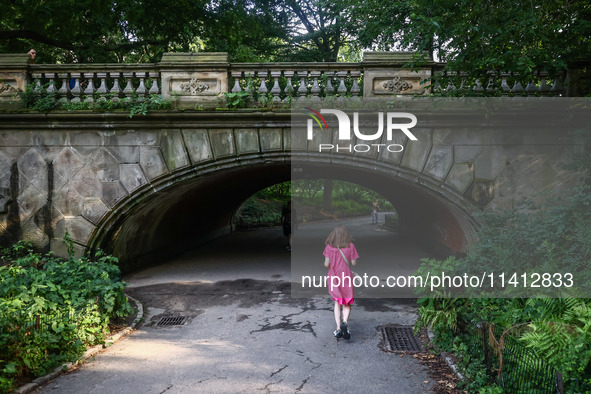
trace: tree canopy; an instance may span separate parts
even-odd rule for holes
[[[359,32],[360,46],[376,45],[382,49],[398,48],[425,51],[437,54],[440,60],[448,63],[448,68],[455,70],[510,71],[528,74],[537,69],[552,71],[565,70],[568,66],[579,61],[591,61],[591,3],[586,0],[544,0],[533,2],[526,2],[506,0],[405,0],[401,1],[379,0],[369,0],[352,5],[353,17],[357,19],[370,15],[365,27]]]
[[[39,62],[150,62],[159,60],[164,51],[228,51],[233,61],[333,61],[358,58],[362,49],[428,51],[447,63],[448,69],[465,71],[484,70],[500,70],[530,73],[535,69],[564,70],[572,63],[588,59],[591,53],[591,4],[586,0],[544,0],[532,3],[506,0],[184,0],[171,1],[160,0],[6,0],[0,20],[0,52],[24,52],[33,47],[39,51]]]

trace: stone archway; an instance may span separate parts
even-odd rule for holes
[[[255,157],[245,158],[238,163],[229,161],[224,165],[211,163],[191,168],[160,180],[161,187],[148,188],[131,195],[116,208],[107,214],[88,241],[90,250],[100,248],[119,257],[124,271],[130,271],[182,252],[208,240],[230,232],[232,217],[243,202],[258,190],[290,179],[292,167],[301,165],[290,161],[289,151],[281,155],[275,155],[273,163]],[[399,177],[400,168],[393,165],[373,162],[371,166],[352,165],[350,161],[330,164],[320,155],[309,155],[299,175],[330,178],[336,168],[348,175],[339,179],[359,184],[370,188],[385,196],[397,208],[403,230],[418,242],[443,253],[463,252],[471,242],[476,224],[471,214],[477,208],[467,200],[456,194],[414,183]]]

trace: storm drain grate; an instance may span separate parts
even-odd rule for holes
[[[419,352],[423,350],[423,348],[418,338],[414,336],[412,327],[404,326],[383,326],[381,329],[383,339],[383,343],[387,351],[396,352]]]
[[[169,326],[180,325],[184,324],[186,320],[186,316],[166,316],[161,318],[157,324],[157,326]]]

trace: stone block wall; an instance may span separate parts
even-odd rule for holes
[[[466,248],[475,224],[472,215],[475,211],[512,208],[519,199],[544,191],[565,189],[579,182],[579,174],[569,172],[563,166],[581,146],[569,133],[542,133],[529,129],[510,130],[476,129],[472,125],[450,128],[437,122],[413,131],[422,143],[410,145],[403,135],[397,143],[406,146],[402,153],[356,154],[319,154],[307,148],[292,150],[290,114],[249,111],[221,113],[217,112],[157,113],[131,120],[126,114],[72,113],[38,114],[19,113],[2,115],[5,121],[0,123],[0,243],[5,246],[20,239],[31,240],[37,248],[66,255],[62,239],[67,229],[75,243],[77,253],[100,247],[119,256],[131,269],[187,244],[229,231],[233,214],[250,195],[267,186],[291,179],[290,166],[296,163],[306,168],[305,176],[330,177],[332,169],[347,174],[349,180],[373,188],[391,200],[399,212],[401,222],[413,232],[457,252]]]

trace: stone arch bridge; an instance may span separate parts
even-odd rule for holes
[[[406,138],[398,141],[405,149],[399,153],[356,154],[320,152],[291,140],[292,114],[279,110],[211,110],[226,93],[250,92],[271,106],[305,97],[338,103],[345,97],[394,97],[424,95],[433,90],[421,82],[438,70],[434,62],[416,71],[401,67],[413,54],[366,53],[362,63],[231,64],[225,54],[166,54],[160,63],[152,65],[30,65],[24,55],[0,55],[0,108],[12,108],[17,90],[24,89],[28,81],[54,95],[62,102],[81,103],[90,106],[96,101],[135,97],[144,100],[152,93],[175,99],[179,107],[194,111],[166,111],[130,118],[127,113],[83,111],[42,113],[11,111],[0,113],[0,244],[5,246],[23,238],[32,242],[37,248],[65,255],[64,236],[67,230],[79,254],[100,248],[119,257],[124,271],[130,271],[232,230],[232,216],[247,198],[262,188],[297,177],[336,177],[372,188],[389,199],[398,211],[402,231],[432,247],[447,252],[463,252],[474,239],[475,211],[512,208],[519,199],[547,190],[560,190],[578,182],[577,176],[562,167],[581,146],[566,129],[543,131],[530,127],[501,130],[483,126],[484,119],[467,117],[465,124],[452,126],[440,119],[415,130],[421,144],[410,144]],[[498,85],[502,92],[517,95],[556,95],[565,93],[563,80],[539,74],[538,81],[521,81],[503,73]]]
[[[475,223],[472,215],[480,209],[510,208],[522,197],[546,190],[566,187],[576,182],[576,176],[562,167],[578,147],[570,135],[537,135],[534,130],[501,134],[486,130],[480,133],[442,128],[423,129],[415,131],[423,143],[413,147],[405,140],[406,149],[395,158],[382,155],[358,155],[353,161],[348,153],[319,153],[311,149],[291,149],[290,113],[249,111],[223,113],[203,111],[187,113],[156,113],[130,119],[126,114],[70,113],[40,114],[24,113],[4,114],[0,126],[0,234],[4,245],[19,239],[29,239],[38,248],[65,254],[63,236],[68,230],[79,253],[99,248],[119,256],[124,270],[131,270],[191,245],[231,231],[232,217],[243,202],[256,191],[276,183],[290,180],[292,173],[297,177],[331,177],[337,167],[340,178],[367,186],[383,194],[397,209],[403,230],[435,247],[462,252],[472,240]]]

